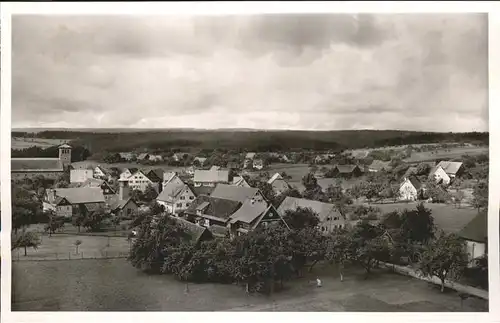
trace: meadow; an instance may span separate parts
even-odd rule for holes
[[[28,148],[33,147],[39,147],[44,149],[47,148],[60,145],[68,141],[64,139],[56,139],[34,138],[28,138],[16,137],[12,137],[11,144],[11,149],[19,150]]]
[[[364,281],[362,271],[351,269],[346,273],[344,281],[340,282],[337,272],[333,266],[319,265],[304,278],[285,283],[285,290],[268,296],[258,295],[247,295],[242,286],[215,284],[190,284],[187,292],[185,284],[164,275],[151,276],[135,269],[124,259],[108,259],[92,260],[84,259],[67,261],[22,261],[13,263],[12,282],[12,311],[19,311],[350,311],[433,312],[456,311],[472,312],[489,310],[487,301],[471,297],[467,299],[461,304],[460,298],[456,292],[448,291],[442,294],[437,287],[416,279],[391,273],[384,270],[376,270],[373,276]],[[318,274],[323,282],[323,288],[317,288],[313,282]]]

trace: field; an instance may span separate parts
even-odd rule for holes
[[[185,285],[168,276],[149,276],[136,270],[124,259],[106,259],[108,260],[25,261],[13,263],[12,284],[12,311],[19,311],[421,311],[425,312],[454,311],[487,311],[487,302],[472,297],[464,301],[462,308],[459,296],[452,291],[441,294],[436,287],[416,279],[380,271],[367,280],[363,280],[362,272],[350,270],[345,277],[344,282],[340,281],[333,267],[318,267],[308,277],[285,283],[286,290],[271,296],[246,295],[243,288],[233,285],[209,284],[189,284],[189,289],[186,293]],[[316,288],[311,280],[315,279],[319,274],[323,282],[323,288]]]
[[[474,155],[487,154],[489,151],[488,147],[458,147],[456,148],[444,149],[440,149],[431,151],[419,152],[413,152],[410,158],[405,159],[405,162],[412,163],[422,162],[427,161],[432,161],[438,159],[449,159],[460,158],[464,155]]]
[[[435,224],[438,228],[443,229],[446,233],[458,232],[477,215],[477,210],[470,208],[463,207],[461,208],[457,208],[452,205],[426,203],[424,207],[431,209]],[[373,206],[379,207],[382,211],[382,213],[388,213],[396,210],[411,209],[416,207],[418,203],[397,203],[395,204],[370,204]]]
[[[34,138],[30,138],[12,137],[11,144],[11,148],[14,149],[19,150],[37,146],[41,148],[46,148],[62,144],[68,141],[64,139],[54,139]]]
[[[185,167],[181,167],[169,166],[164,164],[160,164],[152,166],[148,165],[143,165],[136,163],[117,163],[111,164],[90,160],[83,161],[72,163],[73,168],[81,168],[94,167],[98,165],[103,167],[108,168],[116,167],[120,169],[125,168],[137,168],[146,170],[153,169],[162,169],[165,171],[180,171],[186,168]]]
[[[13,260],[25,261],[30,260],[42,260],[59,259],[116,257],[129,252],[130,245],[125,237],[86,236],[82,235],[55,234],[50,237],[46,235],[41,236],[41,244],[37,250],[27,249],[27,256],[24,256],[24,249],[17,249],[12,252],[12,256]],[[82,242],[78,249],[78,255],[76,249],[74,243],[77,239]]]

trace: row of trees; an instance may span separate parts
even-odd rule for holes
[[[318,216],[309,209],[300,209],[287,212],[284,218],[290,228],[283,225],[274,225],[260,228],[232,240],[222,239],[193,243],[189,234],[171,218],[167,215],[154,220],[154,216],[145,217],[140,226],[138,236],[131,249],[130,260],[134,266],[153,274],[171,274],[181,281],[232,283],[242,283],[246,285],[247,291],[270,292],[277,286],[282,286],[283,282],[303,275],[305,269],[312,270],[315,264],[322,261],[338,266],[343,281],[343,271],[346,266],[355,266],[363,268],[367,278],[380,261],[400,262],[403,256],[416,264],[423,275],[438,276],[442,281],[443,290],[445,280],[459,277],[467,263],[464,244],[457,236],[441,233],[436,237],[431,211],[420,205],[414,210],[388,214],[380,225],[373,225],[366,221],[362,221],[348,229],[337,229],[326,236],[318,230]]]

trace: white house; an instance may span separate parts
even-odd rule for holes
[[[162,191],[156,199],[159,204],[164,206],[166,211],[169,213],[176,215],[186,210],[195,199],[195,195],[188,185],[174,181],[171,181],[164,186]]]
[[[219,170],[195,170],[194,177],[194,186],[197,187],[205,186],[214,187],[220,183],[229,184],[229,170],[223,170],[217,169]]]
[[[164,188],[167,184],[172,183],[176,183],[180,185],[185,183],[181,180],[181,179],[176,172],[167,172],[163,174],[163,178],[162,187]]]
[[[135,168],[124,168],[120,174],[120,176],[119,180],[124,180],[128,178],[134,174],[139,169]]]
[[[487,220],[487,212],[481,212],[464,227],[458,234],[466,243],[468,258],[471,262],[468,266],[474,266],[473,260],[481,257],[487,254],[487,243],[488,239]]]
[[[94,170],[92,169],[71,169],[70,172],[70,183],[82,183],[86,181],[88,179],[94,178]]]
[[[405,201],[414,201],[418,200],[422,193],[422,185],[420,181],[415,177],[414,176],[410,176],[405,178],[400,186],[399,191],[399,199]]]
[[[146,188],[150,185],[158,192],[160,191],[160,185],[150,177],[140,170],[139,170],[127,178],[121,179],[126,181],[129,183],[129,187],[134,190],[139,190],[143,192],[145,192]]]
[[[447,185],[449,185],[451,181],[451,178],[442,167],[438,165],[432,169],[429,175],[430,178],[434,179],[437,183],[441,183]]]
[[[108,180],[110,180],[110,176],[111,177],[108,170],[103,167],[99,165],[97,165],[94,169],[94,178]]]

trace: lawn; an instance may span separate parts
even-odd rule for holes
[[[440,204],[426,203],[425,207],[432,210],[432,216],[434,217],[434,221],[437,227],[448,233],[455,233],[459,231],[477,215],[477,210],[468,207],[456,208],[455,206],[446,204]],[[413,209],[417,206],[417,203],[396,203],[394,204],[370,204],[373,206],[379,207],[382,211],[382,213],[388,213],[396,210]]]
[[[12,256],[13,260],[25,261],[30,260],[43,260],[83,258],[95,258],[123,256],[129,252],[130,247],[129,243],[125,237],[82,236],[71,235],[67,234],[56,234],[51,237],[44,235],[41,236],[41,245],[35,250],[30,247],[27,251],[27,256],[24,256],[24,249],[17,249],[12,252]],[[78,249],[78,254],[76,253],[75,240],[79,240],[82,242]]]
[[[67,141],[68,140],[62,139],[54,139],[32,138],[25,138],[13,137],[11,141],[11,148],[19,150],[36,146],[43,148],[46,148],[58,145],[60,145]]]
[[[124,259],[105,259],[107,260],[37,261],[14,262],[12,277],[12,311],[19,311],[487,311],[488,306],[486,301],[474,298],[467,299],[461,308],[459,296],[453,290],[443,294],[434,286],[413,278],[380,271],[367,280],[363,280],[362,272],[349,271],[341,283],[333,267],[317,267],[308,277],[285,283],[286,289],[271,296],[247,295],[242,287],[232,285],[210,284],[189,284],[189,291],[185,292],[185,285],[168,276],[149,276],[136,270]],[[313,280],[319,274],[323,282],[323,288],[316,288]]]

